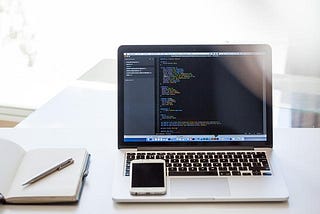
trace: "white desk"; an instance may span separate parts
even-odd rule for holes
[[[31,114],[24,120],[15,127],[20,128],[115,128],[117,119],[117,107],[116,100],[117,102],[116,86],[113,84],[109,84],[93,82],[81,81],[77,80],[71,86],[66,88],[36,111]]]
[[[113,171],[113,155],[117,148],[116,115],[116,91],[114,87],[103,87],[93,88],[72,86],[66,89],[20,124],[16,129],[0,129],[0,137],[10,139],[23,146],[26,150],[41,147],[61,147],[86,146],[92,155],[91,169],[85,185],[82,197],[78,205],[63,205],[56,206],[50,205],[38,206],[10,205],[0,206],[0,214],[17,213],[147,213],[211,213],[260,213],[277,213],[281,214],[292,213],[319,213],[320,207],[320,157],[318,153],[320,148],[320,129],[276,129],[274,133],[274,149],[280,158],[280,162],[284,171],[284,175],[290,194],[289,202],[279,203],[200,203],[132,204],[118,204],[113,202],[111,198]]]
[[[277,213],[281,214],[292,213],[306,213],[310,214],[315,213],[319,213],[320,207],[320,171],[319,167],[320,157],[318,154],[320,146],[320,129],[275,129],[275,150],[281,158],[281,164],[284,170],[284,175],[290,194],[289,202],[277,203],[185,203],[181,204],[177,203],[172,204],[168,203],[164,204],[118,204],[113,202],[111,198],[113,171],[113,156],[116,146],[116,134],[115,130],[111,128],[99,129],[73,129],[27,128],[25,129],[0,129],[0,137],[10,139],[23,146],[26,150],[41,147],[63,147],[86,146],[92,155],[92,159],[90,168],[90,172],[85,184],[82,197],[78,205],[61,205],[57,206],[51,205],[38,206],[30,205],[10,205],[0,206],[0,214],[19,213],[133,213],[185,213],[208,213],[212,214],[217,213],[243,213],[247,214],[254,213]]]

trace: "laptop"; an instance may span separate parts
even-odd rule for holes
[[[289,195],[279,167],[276,152],[272,152],[273,142],[272,109],[272,63],[270,46],[262,44],[239,44],[235,45],[143,45],[121,46],[118,50],[118,151],[116,155],[112,199],[117,202],[181,202],[280,201],[288,200]],[[130,162],[136,159],[164,159],[166,163],[167,177],[167,191],[166,195],[142,196],[134,196],[130,194]]]

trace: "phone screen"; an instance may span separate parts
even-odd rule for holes
[[[164,175],[164,164],[162,163],[133,163],[132,166],[132,181],[131,186],[136,188],[163,187],[165,186]]]

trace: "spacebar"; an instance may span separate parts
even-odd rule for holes
[[[192,172],[184,171],[171,171],[170,173],[169,171],[169,176],[218,176],[218,172],[216,171],[196,171],[194,172],[190,171]]]

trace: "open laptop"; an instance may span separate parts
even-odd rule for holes
[[[144,46],[121,46],[118,50],[118,148],[113,189],[113,200],[119,202],[189,202],[260,201],[283,201],[288,199],[288,192],[276,159],[276,153],[272,152],[273,140],[272,109],[271,48],[267,45],[168,45],[164,46],[146,45]],[[129,191],[130,183],[130,161],[136,159],[165,159],[167,169],[167,194],[160,196],[132,196]]]

